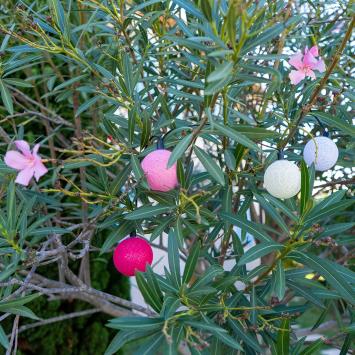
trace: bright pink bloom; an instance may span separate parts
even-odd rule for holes
[[[39,144],[36,144],[31,152],[29,144],[25,141],[21,140],[14,141],[17,148],[21,153],[17,151],[8,151],[5,156],[4,160],[6,164],[13,169],[20,170],[15,181],[16,182],[22,185],[27,186],[34,175],[37,182],[40,177],[49,172],[42,162],[41,157],[37,154],[40,146]]]
[[[313,46],[310,50],[306,46],[304,55],[301,53],[297,53],[290,58],[289,63],[298,70],[292,70],[289,75],[292,84],[296,85],[306,77],[310,77],[313,81],[316,78],[313,70],[317,70],[320,72],[324,72],[326,69],[324,61],[320,58],[321,59],[316,59],[319,55],[317,46]]]

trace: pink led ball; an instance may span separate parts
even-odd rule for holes
[[[147,264],[151,265],[153,258],[153,252],[151,247],[149,243],[144,239],[138,236],[133,236],[135,237],[130,237],[120,242],[114,251],[113,258],[114,264],[117,270],[121,273],[126,276],[134,276],[136,271],[145,272]]]
[[[178,183],[177,172],[177,167],[175,162],[169,169],[167,166],[171,153],[169,150],[163,149],[157,149],[146,156],[141,163],[141,166],[147,179],[148,184],[151,190],[165,192],[169,191],[177,187]]]

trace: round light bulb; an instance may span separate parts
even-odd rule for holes
[[[299,169],[296,164],[287,160],[277,160],[270,165],[266,170],[264,176],[264,186],[269,193],[273,196],[279,198],[285,199],[290,198],[296,195],[299,191],[301,187],[301,174]]]
[[[165,192],[173,189],[177,187],[178,183],[177,172],[177,166],[175,162],[169,169],[167,166],[171,153],[169,150],[161,149],[157,149],[146,156],[141,163],[142,170],[144,171],[149,186],[151,190]]]
[[[324,136],[320,136],[314,138],[307,142],[303,154],[305,162],[309,167],[313,162],[317,171],[325,171],[331,168],[336,164],[339,154],[338,148],[334,142],[329,138]]]
[[[117,247],[115,248],[113,256],[114,265],[119,272],[126,276],[134,276],[136,271],[145,272],[147,264],[151,265],[153,258],[153,253],[152,248],[148,242],[144,239],[138,236],[134,236],[126,239],[119,243]]]

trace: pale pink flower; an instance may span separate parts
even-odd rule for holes
[[[38,154],[40,144],[36,144],[31,152],[29,144],[23,140],[19,140],[15,141],[16,148],[22,152],[21,153],[17,151],[8,151],[4,158],[5,163],[10,167],[19,171],[19,172],[15,181],[16,182],[22,185],[27,186],[34,175],[37,182],[41,176],[42,176],[48,172],[47,168],[44,165],[41,158]]]
[[[289,75],[292,84],[296,85],[306,77],[310,77],[313,81],[316,77],[315,76],[314,70],[318,70],[320,72],[324,72],[326,69],[323,59],[316,59],[319,55],[317,46],[313,46],[310,50],[306,46],[304,55],[301,53],[297,53],[290,58],[289,64],[298,70],[292,70]]]

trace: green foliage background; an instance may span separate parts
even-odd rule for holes
[[[353,255],[354,199],[352,195],[355,130],[353,124],[353,65],[351,39],[354,22],[353,3],[346,1],[330,1],[152,0],[146,1],[92,0],[2,1],[0,19],[0,125],[0,308],[7,333],[19,317],[37,321],[45,298],[35,299],[39,285],[47,291],[57,285],[67,288],[81,288],[81,293],[52,292],[64,299],[62,304],[47,302],[55,315],[76,299],[70,311],[85,308],[79,296],[85,297],[85,305],[97,307],[105,314],[54,326],[70,338],[83,334],[91,340],[86,349],[83,341],[69,343],[60,336],[53,342],[53,333],[47,333],[42,343],[37,341],[46,329],[31,331],[32,344],[50,352],[48,346],[70,346],[61,350],[76,353],[94,351],[102,353],[109,336],[111,342],[105,353],[114,354],[127,344],[138,354],[175,354],[183,348],[194,354],[215,354],[230,353],[315,354],[324,345],[322,340],[308,342],[293,331],[299,317],[316,309],[319,315],[312,327],[317,330],[328,318],[336,320],[326,345],[340,348],[343,355],[350,349],[354,325],[354,272],[350,269]],[[157,274],[154,266],[136,276],[139,289],[147,304],[146,308],[127,301],[127,283],[116,275],[109,263],[114,245],[134,230],[150,239],[153,245],[168,251],[169,259],[163,274]],[[2,159],[16,138],[38,143],[50,173],[26,188],[14,184],[15,171],[6,166]],[[155,147],[157,138],[163,135],[172,155],[169,162],[178,164],[179,188],[164,194],[149,190],[139,163]],[[263,187],[263,173],[281,151],[301,168],[302,186],[299,195],[283,201],[270,196]],[[323,174],[306,165],[301,157],[305,142],[322,133],[325,126],[341,152],[335,169]],[[288,59],[290,55],[317,44],[328,71],[296,86],[290,84]],[[247,232],[255,237],[257,245],[245,252],[243,248]],[[14,347],[6,333],[0,325],[0,342],[4,348]],[[245,264],[260,258],[263,264],[248,271]],[[30,285],[20,288],[34,269]],[[234,262],[231,271],[224,268],[225,260]],[[107,332],[102,328],[106,315],[110,318]],[[242,291],[235,287],[236,280],[246,286]],[[132,310],[140,310],[141,316],[133,318]],[[186,261],[184,269],[180,269],[180,258]]]

